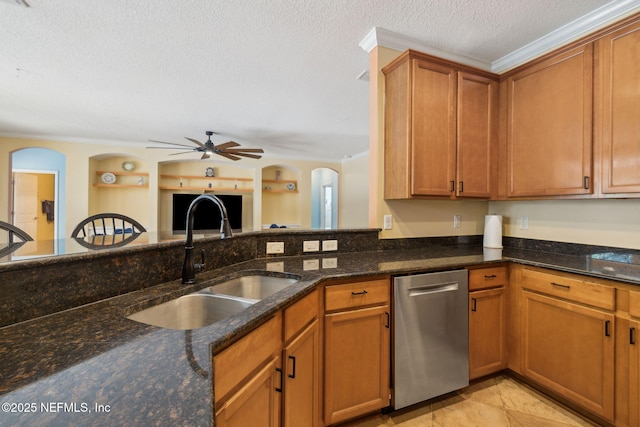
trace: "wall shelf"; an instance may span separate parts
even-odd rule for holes
[[[148,188],[148,184],[113,184],[94,183],[93,185],[94,187],[109,188]]]
[[[135,172],[115,171],[104,171],[98,170],[97,172],[96,170],[96,175],[101,175],[105,173],[112,173],[113,175],[120,176],[135,176],[148,177],[150,173],[146,172]]]
[[[210,192],[243,192],[248,193],[254,191],[253,184],[253,178],[235,177],[221,177],[217,176],[209,177],[201,175],[187,175],[161,174],[160,177],[164,184],[157,187],[161,190],[167,190],[178,191],[182,190]],[[207,183],[214,183],[210,188]],[[178,185],[182,182],[182,186]]]
[[[284,180],[266,179],[262,179],[262,191],[265,193],[289,193],[293,194],[298,193],[298,187],[297,180]],[[289,184],[293,184],[293,189],[286,188]],[[273,189],[271,185],[264,185],[267,184],[273,184]]]
[[[253,189],[242,188],[220,187],[213,187],[211,188],[207,187],[185,186],[179,187],[181,186],[176,186],[170,185],[172,186],[159,186],[158,188],[161,190],[185,190],[194,191],[217,192],[253,192]]]

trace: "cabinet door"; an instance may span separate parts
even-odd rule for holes
[[[333,424],[389,406],[390,349],[389,305],[330,314],[325,316],[325,331],[324,402],[325,424]]]
[[[455,178],[456,122],[456,72],[450,68],[420,60],[413,60],[413,77],[411,127],[411,169],[412,173],[411,188],[411,194],[415,196],[451,196]],[[401,171],[386,171],[386,173],[398,173]]]
[[[496,137],[495,132],[497,128],[497,93],[498,83],[487,78],[474,75],[469,73],[458,72],[457,132],[457,174],[456,197],[465,197],[489,198],[491,194],[491,161],[492,147]]]
[[[603,144],[602,155],[602,193],[640,193],[640,119],[640,91],[640,68],[636,65],[640,64],[640,23],[634,23],[601,39],[602,77],[602,140]]]
[[[506,367],[505,326],[505,288],[498,288],[489,290],[470,292],[469,297],[469,376],[472,379],[500,371]]]
[[[319,419],[318,409],[319,377],[319,334],[318,321],[315,321],[295,338],[284,350],[284,376],[285,380],[284,393],[284,426],[307,426],[311,427],[316,426]]]
[[[508,79],[507,168],[507,197],[531,196],[553,196],[591,194],[592,130],[592,45],[586,45],[564,53],[523,70]]]
[[[629,422],[629,427],[640,427],[640,321],[630,321],[629,336]]]
[[[275,427],[279,426],[280,420],[281,388],[282,374],[279,369],[280,357],[275,357],[270,361],[238,391],[225,402],[216,413],[216,425],[222,427],[236,427],[254,426]]]
[[[584,306],[526,291],[522,291],[522,374],[573,401],[587,409],[610,420],[613,420],[614,370],[614,318],[612,314]]]

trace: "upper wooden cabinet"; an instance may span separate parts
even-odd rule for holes
[[[506,161],[507,187],[507,197],[523,197],[585,195],[592,194],[592,136],[593,48],[591,44],[587,44],[525,67],[507,79],[507,157]]]
[[[491,197],[491,156],[496,139],[497,123],[497,76],[484,72],[441,60],[409,50],[383,69],[385,76],[385,199],[404,199],[416,197],[460,198],[464,197],[487,198]]]
[[[601,62],[602,102],[601,110],[602,116],[602,194],[626,193],[640,193],[640,67],[640,22],[636,22],[612,33],[599,40]]]

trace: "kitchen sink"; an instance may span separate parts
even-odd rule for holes
[[[242,311],[256,302],[222,295],[192,293],[129,315],[129,319],[155,326],[180,330],[195,329],[209,325]]]
[[[235,278],[198,291],[140,311],[126,317],[133,320],[155,326],[180,330],[194,329],[210,325],[240,312],[259,301],[297,282],[298,278],[268,276],[256,274]]]
[[[210,292],[214,294],[222,294],[252,300],[260,300],[265,298],[297,282],[297,278],[273,276],[267,276],[254,274],[231,279],[222,283],[206,288],[198,292]]]

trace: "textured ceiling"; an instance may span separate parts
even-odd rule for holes
[[[148,144],[149,139],[184,143],[185,135],[204,141],[206,129],[225,134],[247,147],[263,147],[267,156],[336,160],[368,150],[368,85],[355,77],[368,67],[368,54],[358,45],[374,26],[415,39],[433,48],[490,63],[605,5],[638,3],[634,0],[392,0],[140,0],[130,2],[111,0],[28,0],[30,8],[18,5],[14,0],[0,0],[0,135],[115,144]]]

